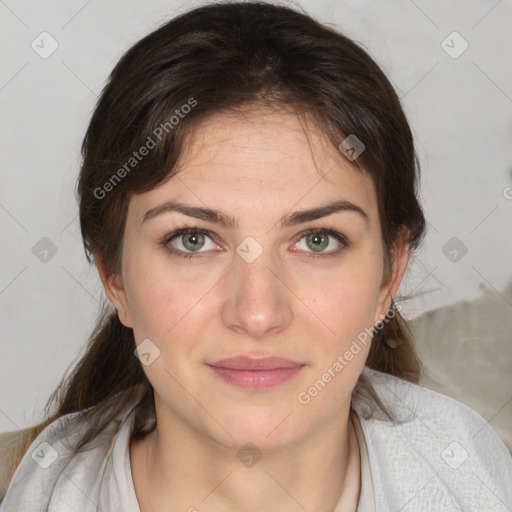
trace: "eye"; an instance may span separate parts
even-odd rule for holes
[[[163,238],[161,244],[170,254],[186,258],[192,258],[210,250],[219,249],[219,245],[214,242],[215,235],[205,229],[194,227],[188,227],[174,231]],[[345,248],[349,246],[349,242],[345,236],[331,229],[323,228],[312,228],[300,234],[300,237],[295,246],[298,250],[303,251],[310,257],[332,256],[337,254]]]
[[[192,257],[193,253],[202,252],[209,250],[218,248],[218,245],[212,240],[213,236],[209,231],[197,228],[183,228],[172,233],[166,236],[162,243],[166,246],[169,251],[174,254],[185,257]]]
[[[330,255],[334,253],[337,253],[345,247],[349,245],[347,239],[342,234],[330,229],[322,228],[313,228],[303,233],[297,245],[298,248],[307,252],[317,253],[319,255]],[[303,243],[302,247],[299,246]],[[317,254],[313,254],[314,257]]]

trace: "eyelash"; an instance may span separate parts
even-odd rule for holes
[[[209,231],[205,229],[197,227],[188,227],[176,230],[164,236],[160,243],[165,249],[167,251],[173,255],[188,259],[195,257],[201,257],[199,253],[187,253],[180,250],[169,248],[169,243],[174,239],[184,234],[199,233],[207,236],[215,242],[215,235]],[[328,228],[319,227],[321,228],[310,228],[301,233],[296,243],[305,237],[311,234],[324,234],[332,237],[342,244],[341,247],[328,253],[321,253],[315,254],[306,252],[307,257],[313,258],[334,256],[338,254],[344,249],[350,246],[350,242],[345,236],[338,232]]]

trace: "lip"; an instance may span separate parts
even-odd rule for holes
[[[288,359],[277,357],[253,358],[241,356],[221,360],[208,365],[214,372],[226,381],[239,387],[250,389],[262,389],[276,386],[290,379],[302,369],[305,365]]]
[[[287,359],[279,357],[271,357],[255,358],[244,356],[237,356],[218,361],[208,365],[210,366],[236,370],[272,370],[286,368],[293,368],[299,366],[303,366],[303,364]]]

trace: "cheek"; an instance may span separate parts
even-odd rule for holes
[[[335,334],[335,339],[342,344],[350,344],[351,340],[366,328],[372,326],[379,300],[380,285],[383,267],[378,251],[356,252],[346,258],[337,271],[325,276],[322,287],[318,287],[318,282],[313,288],[311,283],[307,283],[303,292],[311,298],[312,308],[318,316]]]
[[[325,418],[339,410],[352,391],[362,370],[371,346],[372,328],[379,297],[382,266],[377,253],[368,252],[366,256],[361,252],[346,261],[340,269],[324,287],[324,295],[317,294],[315,302],[315,312],[329,328],[330,332],[323,338],[326,342],[315,345],[318,350],[315,366],[312,370],[312,376],[308,381],[309,388],[303,389],[304,393],[298,397],[300,404],[306,398],[311,404],[310,414],[319,418]]]
[[[157,258],[148,256],[127,262],[126,289],[129,300],[129,307],[133,322],[135,339],[139,342],[146,338],[154,339],[159,346],[163,346],[166,339],[171,339],[184,329],[194,338],[193,333],[190,329],[200,330],[196,322],[191,323],[190,319],[199,315],[203,307],[202,300],[206,298],[215,283],[212,275],[208,276],[204,272],[191,279],[189,275],[192,271],[198,275],[198,270],[191,267],[184,272],[182,268],[172,267],[162,258]],[[142,261],[151,263],[141,265]]]
[[[193,368],[183,365],[183,361],[198,361],[196,341],[201,335],[201,317],[204,313],[201,298],[205,298],[211,286],[198,279],[192,287],[182,275],[173,275],[163,266],[154,260],[152,265],[132,265],[127,276],[130,312],[133,322],[133,331],[137,346],[142,343],[150,354],[149,364],[143,365],[143,369],[153,388],[176,396],[183,395],[179,382],[184,382],[193,378]],[[152,343],[145,342],[148,338]]]

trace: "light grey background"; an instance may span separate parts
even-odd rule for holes
[[[81,242],[74,189],[80,162],[80,144],[97,98],[112,67],[127,48],[168,19],[202,2],[94,0],[57,1],[0,0],[0,31],[2,35],[0,79],[1,124],[0,229],[2,244],[0,274],[0,431],[26,427],[39,419],[40,410],[68,367],[81,350],[94,323],[103,292],[95,268],[87,265]],[[429,223],[427,239],[411,265],[400,292],[415,297],[404,304],[408,318],[414,318],[428,310],[487,292],[499,295],[510,280],[512,256],[512,82],[512,1],[500,0],[422,1],[418,0],[352,1],[300,0],[306,11],[360,42],[384,69],[399,93],[414,131],[422,167],[421,197]],[[45,236],[58,248],[56,254],[43,263],[31,250]],[[46,31],[58,42],[58,49],[44,60],[30,45],[49,46],[51,40],[39,34]],[[468,249],[462,258],[460,249],[446,244],[454,236]],[[459,53],[465,42],[452,32],[457,31],[469,46],[457,59],[450,56]]]

